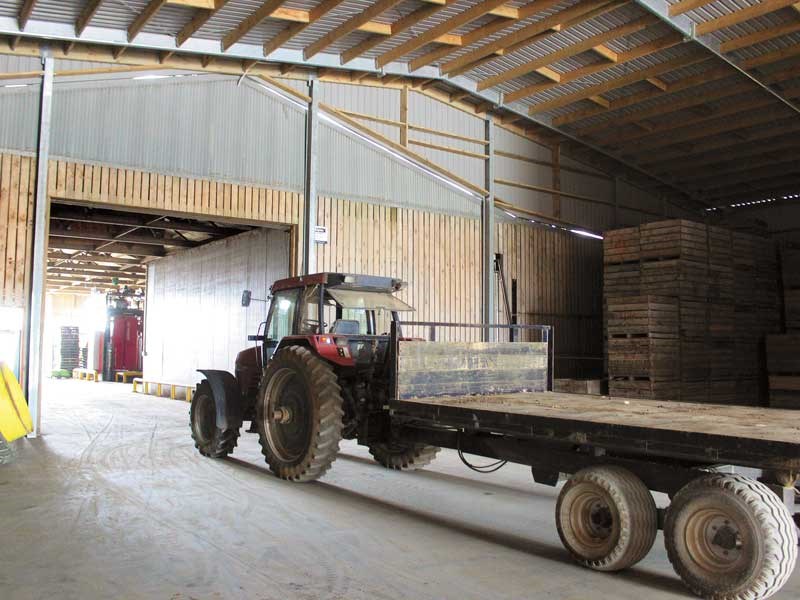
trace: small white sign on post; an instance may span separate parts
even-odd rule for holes
[[[327,244],[329,240],[328,228],[324,226],[315,226],[314,231],[314,239],[315,243],[320,244]]]

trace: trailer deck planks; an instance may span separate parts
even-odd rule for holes
[[[444,427],[506,435],[521,439],[535,439],[587,444],[633,455],[681,459],[701,464],[725,464],[796,472],[800,467],[800,422],[795,411],[739,406],[683,403],[544,392],[521,392],[486,396],[443,396],[400,400],[391,404],[395,421],[438,428]]]

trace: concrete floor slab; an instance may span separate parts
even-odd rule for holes
[[[632,570],[610,576],[574,566],[559,542],[553,520],[556,490],[533,483],[528,469],[512,464],[489,476],[467,470],[452,451],[443,452],[427,470],[410,473],[387,471],[372,461],[365,449],[349,442],[323,481],[297,485],[273,478],[263,461],[255,434],[244,434],[233,458],[223,460],[204,459],[195,450],[189,435],[187,403],[129,393],[130,385],[68,381],[47,383],[44,405],[44,436],[18,443],[18,462],[0,469],[0,597],[10,600],[119,598],[305,600],[328,599],[367,600],[578,599],[659,600],[690,597],[670,568],[660,534],[650,555]],[[800,575],[796,572],[776,599],[800,598]]]

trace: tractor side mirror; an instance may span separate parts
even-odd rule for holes
[[[243,307],[249,307],[251,303],[252,293],[250,290],[244,290],[242,294],[241,301],[242,308]]]

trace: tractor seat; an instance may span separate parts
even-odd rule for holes
[[[350,320],[338,319],[331,325],[330,331],[332,334],[353,335],[359,335],[360,331],[360,323],[356,320]]]

